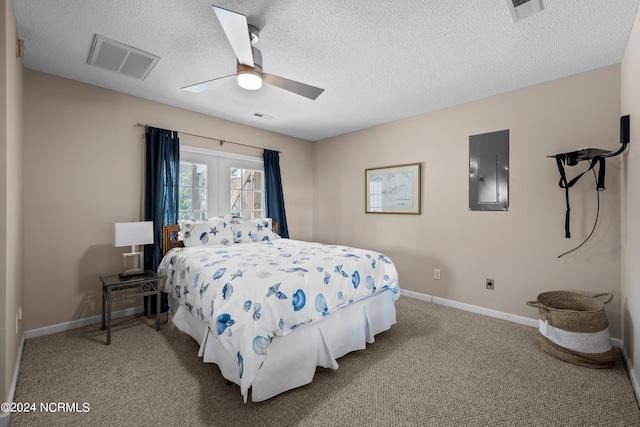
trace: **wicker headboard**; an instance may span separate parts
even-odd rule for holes
[[[183,242],[180,235],[180,229],[178,223],[173,225],[167,225],[163,226],[163,233],[162,252],[163,257],[170,249],[178,247],[183,247]],[[278,225],[277,221],[272,221],[272,229],[274,233],[278,234]]]
[[[180,228],[178,224],[168,225],[163,226],[163,232],[162,253],[163,257],[170,249],[177,247],[183,247],[183,243],[180,237]]]

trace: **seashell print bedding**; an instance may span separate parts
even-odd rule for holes
[[[191,314],[208,323],[212,333],[217,333],[225,350],[238,364],[241,392],[245,398],[275,336],[284,335],[302,325],[318,320],[347,305],[387,289],[393,290],[396,300],[399,295],[398,274],[392,261],[383,254],[373,251],[342,246],[286,239],[250,243],[237,243],[230,246],[218,245],[172,249],[165,255],[157,271],[164,276],[163,291],[172,294]]]

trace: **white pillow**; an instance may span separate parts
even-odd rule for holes
[[[233,219],[233,215],[231,214],[227,214],[223,216],[211,217],[203,221],[208,221],[223,220],[229,225],[231,220]]]
[[[233,235],[230,225],[224,219],[216,218],[211,218],[205,221],[197,220],[180,220],[178,221],[183,239],[184,247],[210,245],[229,245],[234,242]]]
[[[234,243],[247,243],[263,241],[268,241],[281,238],[281,237],[272,231],[272,219],[270,218],[248,220],[235,218],[231,222],[231,227],[233,235],[233,239]]]

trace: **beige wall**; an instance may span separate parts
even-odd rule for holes
[[[24,295],[26,330],[100,314],[98,275],[119,271],[122,249],[112,247],[113,222],[139,219],[142,195],[142,128],[134,126],[138,122],[280,150],[290,232],[293,238],[340,243],[373,248],[389,254],[399,267],[402,288],[536,319],[538,314],[523,303],[544,291],[562,289],[613,292],[616,298],[607,306],[612,335],[623,338],[633,378],[640,377],[640,340],[637,332],[640,319],[640,188],[640,157],[633,147],[635,118],[640,117],[640,24],[638,15],[622,64],[429,114],[322,141],[313,144],[37,72],[24,71],[25,92],[22,96],[23,66],[14,56],[15,25],[10,1],[0,8],[0,21],[6,24],[0,40],[0,122],[0,164],[6,173],[0,174],[0,315],[6,326],[0,329],[0,381],[7,396],[16,361],[19,342],[12,329],[16,311]],[[573,239],[563,239],[564,193],[558,186],[556,163],[545,156],[585,146],[618,149],[618,117],[630,113],[632,142],[626,155],[607,162],[607,190],[601,193],[601,221],[590,244],[559,261],[556,256],[580,243],[592,227],[596,207],[593,177],[586,175],[571,192]],[[510,128],[510,212],[468,212],[468,136]],[[364,215],[364,169],[365,168],[421,161],[423,167],[422,216]],[[214,142],[183,135],[180,143],[259,156],[259,151],[228,145],[219,148]],[[489,276],[497,282],[495,291],[485,291],[484,280]],[[442,280],[433,280],[433,268],[441,268]],[[578,168],[568,168],[571,177]],[[24,231],[19,223],[24,214]]]
[[[17,34],[14,15],[11,1],[3,1],[0,10],[0,21],[4,30],[0,38],[1,49],[0,58],[0,82],[4,82],[0,90],[0,127],[3,131],[0,137],[0,210],[0,284],[0,317],[4,326],[0,329],[0,382],[2,389],[3,401],[8,400],[11,385],[17,364],[19,349],[23,333],[23,326],[21,321],[16,332],[16,315],[23,300],[22,235],[22,183],[21,179],[22,171],[21,162],[22,140],[22,79],[23,71],[21,59],[16,58],[15,50]]]
[[[21,294],[19,264],[23,257],[6,253],[24,241],[24,291],[26,330],[100,314],[99,275],[119,271],[123,249],[112,247],[113,222],[139,219],[141,208],[143,129],[135,126],[138,122],[280,150],[290,234],[294,238],[347,244],[380,250],[392,257],[399,268],[402,288],[536,319],[538,314],[524,303],[543,291],[562,289],[614,292],[615,298],[607,307],[613,337],[623,337],[637,374],[640,341],[633,327],[640,317],[638,216],[640,209],[638,182],[639,158],[629,151],[620,181],[621,157],[607,161],[607,190],[601,193],[600,223],[592,240],[580,250],[560,260],[556,256],[580,244],[592,228],[596,207],[596,195],[592,176],[586,175],[571,192],[573,239],[564,239],[564,193],[559,187],[555,161],[545,156],[586,146],[617,149],[619,115],[631,114],[638,117],[638,84],[634,79],[640,68],[639,25],[637,21],[622,66],[614,66],[428,114],[314,143],[303,141],[33,71],[25,71],[25,127],[7,125],[7,134],[0,136],[0,162],[19,159],[19,140],[24,139],[24,184],[12,179],[21,172],[16,165],[0,177],[0,232],[7,243],[0,248],[0,264],[6,271],[0,284],[0,295],[7,295],[7,304],[0,304],[0,315],[11,326]],[[468,212],[468,136],[503,129],[510,129],[510,210],[506,212]],[[412,162],[422,162],[422,215],[364,215],[364,169]],[[21,73],[5,63],[12,59],[12,40],[6,40],[1,72],[7,85],[1,89],[0,121],[10,122],[22,98],[11,85],[22,81]],[[5,385],[10,383],[17,348],[7,329],[0,331]],[[259,151],[182,135],[180,143],[257,156]],[[24,232],[21,240],[9,226],[21,216],[10,207],[24,186]],[[2,20],[12,32],[13,17],[9,2]],[[486,277],[495,279],[496,289],[488,292],[483,285]],[[442,280],[433,280],[433,268],[441,269]],[[579,167],[567,169],[572,177]],[[620,319],[624,310],[624,336]],[[623,206],[621,230],[619,205]]]
[[[7,233],[7,173],[0,173],[0,302],[0,320],[3,325],[0,329],[0,383],[2,390],[3,401],[7,401],[8,393],[7,382],[9,369],[7,358],[9,351],[7,347],[7,310],[8,302],[6,298],[7,294],[7,276],[6,272],[7,262]],[[5,130],[7,126],[7,113],[8,107],[7,88],[8,84],[7,75],[8,49],[7,30],[0,34],[0,81],[4,84],[0,85],[0,129]],[[7,164],[7,132],[3,131],[0,135],[0,170],[5,172]],[[9,27],[8,21],[13,18],[7,15],[7,4],[6,0],[0,8],[0,20],[4,29]]]
[[[399,270],[401,288],[526,317],[537,319],[537,311],[524,304],[542,292],[561,289],[612,292],[616,300],[606,306],[612,335],[620,338],[620,158],[607,161],[606,191],[600,193],[601,204],[599,225],[591,241],[580,250],[559,260],[557,256],[581,243],[592,228],[596,209],[596,194],[593,176],[585,175],[571,191],[571,239],[564,239],[565,192],[558,187],[559,175],[555,161],[545,156],[589,146],[617,150],[620,109],[620,66],[611,67],[563,79],[440,111],[314,143],[314,239],[376,249],[392,257]],[[468,210],[469,136],[505,129],[510,129],[510,208],[508,212],[472,212]],[[380,215],[364,213],[364,170],[370,167],[422,162],[422,215]],[[495,279],[495,291],[485,290],[485,278]],[[433,271],[441,269],[442,280],[434,280]],[[567,170],[571,178],[582,164]]]
[[[623,323],[623,331],[624,347],[629,359],[628,367],[632,378],[635,382],[636,387],[640,387],[640,230],[640,149],[637,145],[640,141],[638,137],[640,130],[640,83],[638,79],[640,72],[640,12],[638,12],[621,67],[621,115],[630,114],[630,145],[624,157],[622,180],[623,195],[622,202],[622,299],[621,303],[624,316]]]
[[[113,223],[140,219],[142,192],[142,155],[144,128],[135,126],[139,123],[264,147],[281,151],[281,165],[290,237],[306,240],[311,238],[312,199],[311,186],[313,164],[311,143],[297,139],[222,120],[42,73],[26,70],[25,75],[25,110],[24,159],[25,261],[25,328],[31,329],[100,314],[100,275],[117,273],[121,268],[121,254],[129,249],[113,247]],[[261,150],[240,147],[228,144],[221,147],[213,141],[182,135],[181,144],[223,150],[261,157]]]

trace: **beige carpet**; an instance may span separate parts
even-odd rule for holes
[[[203,363],[197,356],[197,344],[170,323],[156,333],[152,319],[138,317],[119,324],[112,333],[112,346],[105,346],[105,334],[95,325],[57,334],[27,340],[16,392],[15,402],[55,402],[89,404],[89,412],[61,413],[15,413],[11,419],[11,426],[367,426],[640,426],[640,411],[620,355],[613,369],[595,370],[575,366],[555,359],[538,350],[536,329],[401,296],[397,303],[398,323],[382,334],[366,350],[352,353],[340,359],[338,371],[318,369],[313,383],[260,403],[243,403],[238,386],[227,384],[215,365]]]

